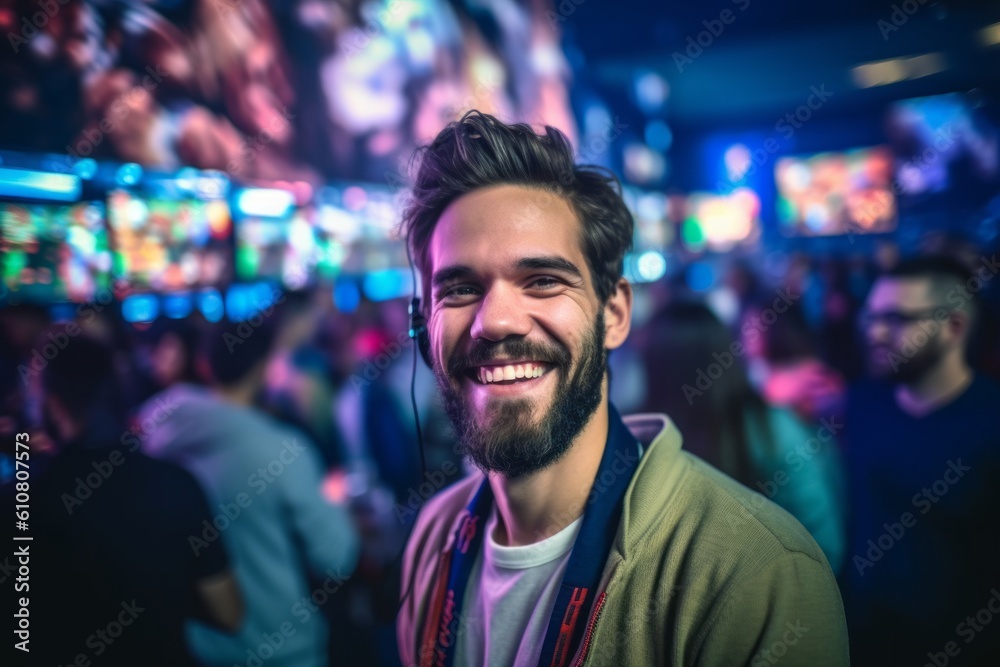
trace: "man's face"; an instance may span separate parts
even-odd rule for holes
[[[913,278],[881,278],[875,284],[869,296],[866,309],[869,321],[865,325],[864,332],[868,350],[868,362],[872,375],[896,383],[911,383],[921,379],[940,362],[946,351],[945,328],[947,324],[935,319],[935,315],[940,309],[951,310],[934,298],[929,279]]]
[[[435,373],[443,393],[445,406],[466,452],[481,469],[513,478],[543,469],[561,457],[601,403],[606,355],[604,310],[595,293],[580,242],[580,223],[567,201],[521,186],[501,186],[469,193],[452,203],[441,216],[430,239],[428,254],[430,309],[428,327]]]

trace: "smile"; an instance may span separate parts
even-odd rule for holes
[[[469,375],[480,384],[513,384],[538,378],[542,376],[553,368],[550,364],[539,361],[525,361],[512,364],[480,366],[469,370]]]

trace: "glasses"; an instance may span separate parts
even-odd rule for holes
[[[875,324],[880,323],[891,329],[898,330],[916,322],[934,318],[934,314],[940,310],[951,311],[946,306],[933,306],[923,310],[910,313],[899,311],[883,311],[879,312],[863,311],[859,317],[859,327],[866,330]]]

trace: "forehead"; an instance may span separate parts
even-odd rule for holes
[[[465,264],[476,270],[494,268],[512,264],[524,256],[560,255],[576,263],[583,263],[583,254],[580,242],[581,223],[569,203],[563,198],[541,190],[515,185],[504,185],[471,192],[457,199],[446,208],[435,227],[428,249],[428,258],[431,271],[453,264]]]
[[[877,280],[868,298],[869,307],[891,307],[916,308],[936,305],[931,287],[931,282],[929,278],[909,277],[904,278],[884,277]]]

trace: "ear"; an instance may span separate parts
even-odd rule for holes
[[[966,310],[960,309],[956,309],[951,312],[946,323],[951,339],[960,341],[964,344],[968,342],[971,335],[972,321],[970,314]]]
[[[624,278],[619,278],[614,291],[609,297],[604,307],[605,329],[605,349],[610,350],[618,348],[624,343],[630,333],[633,302],[633,293],[630,283]]]

